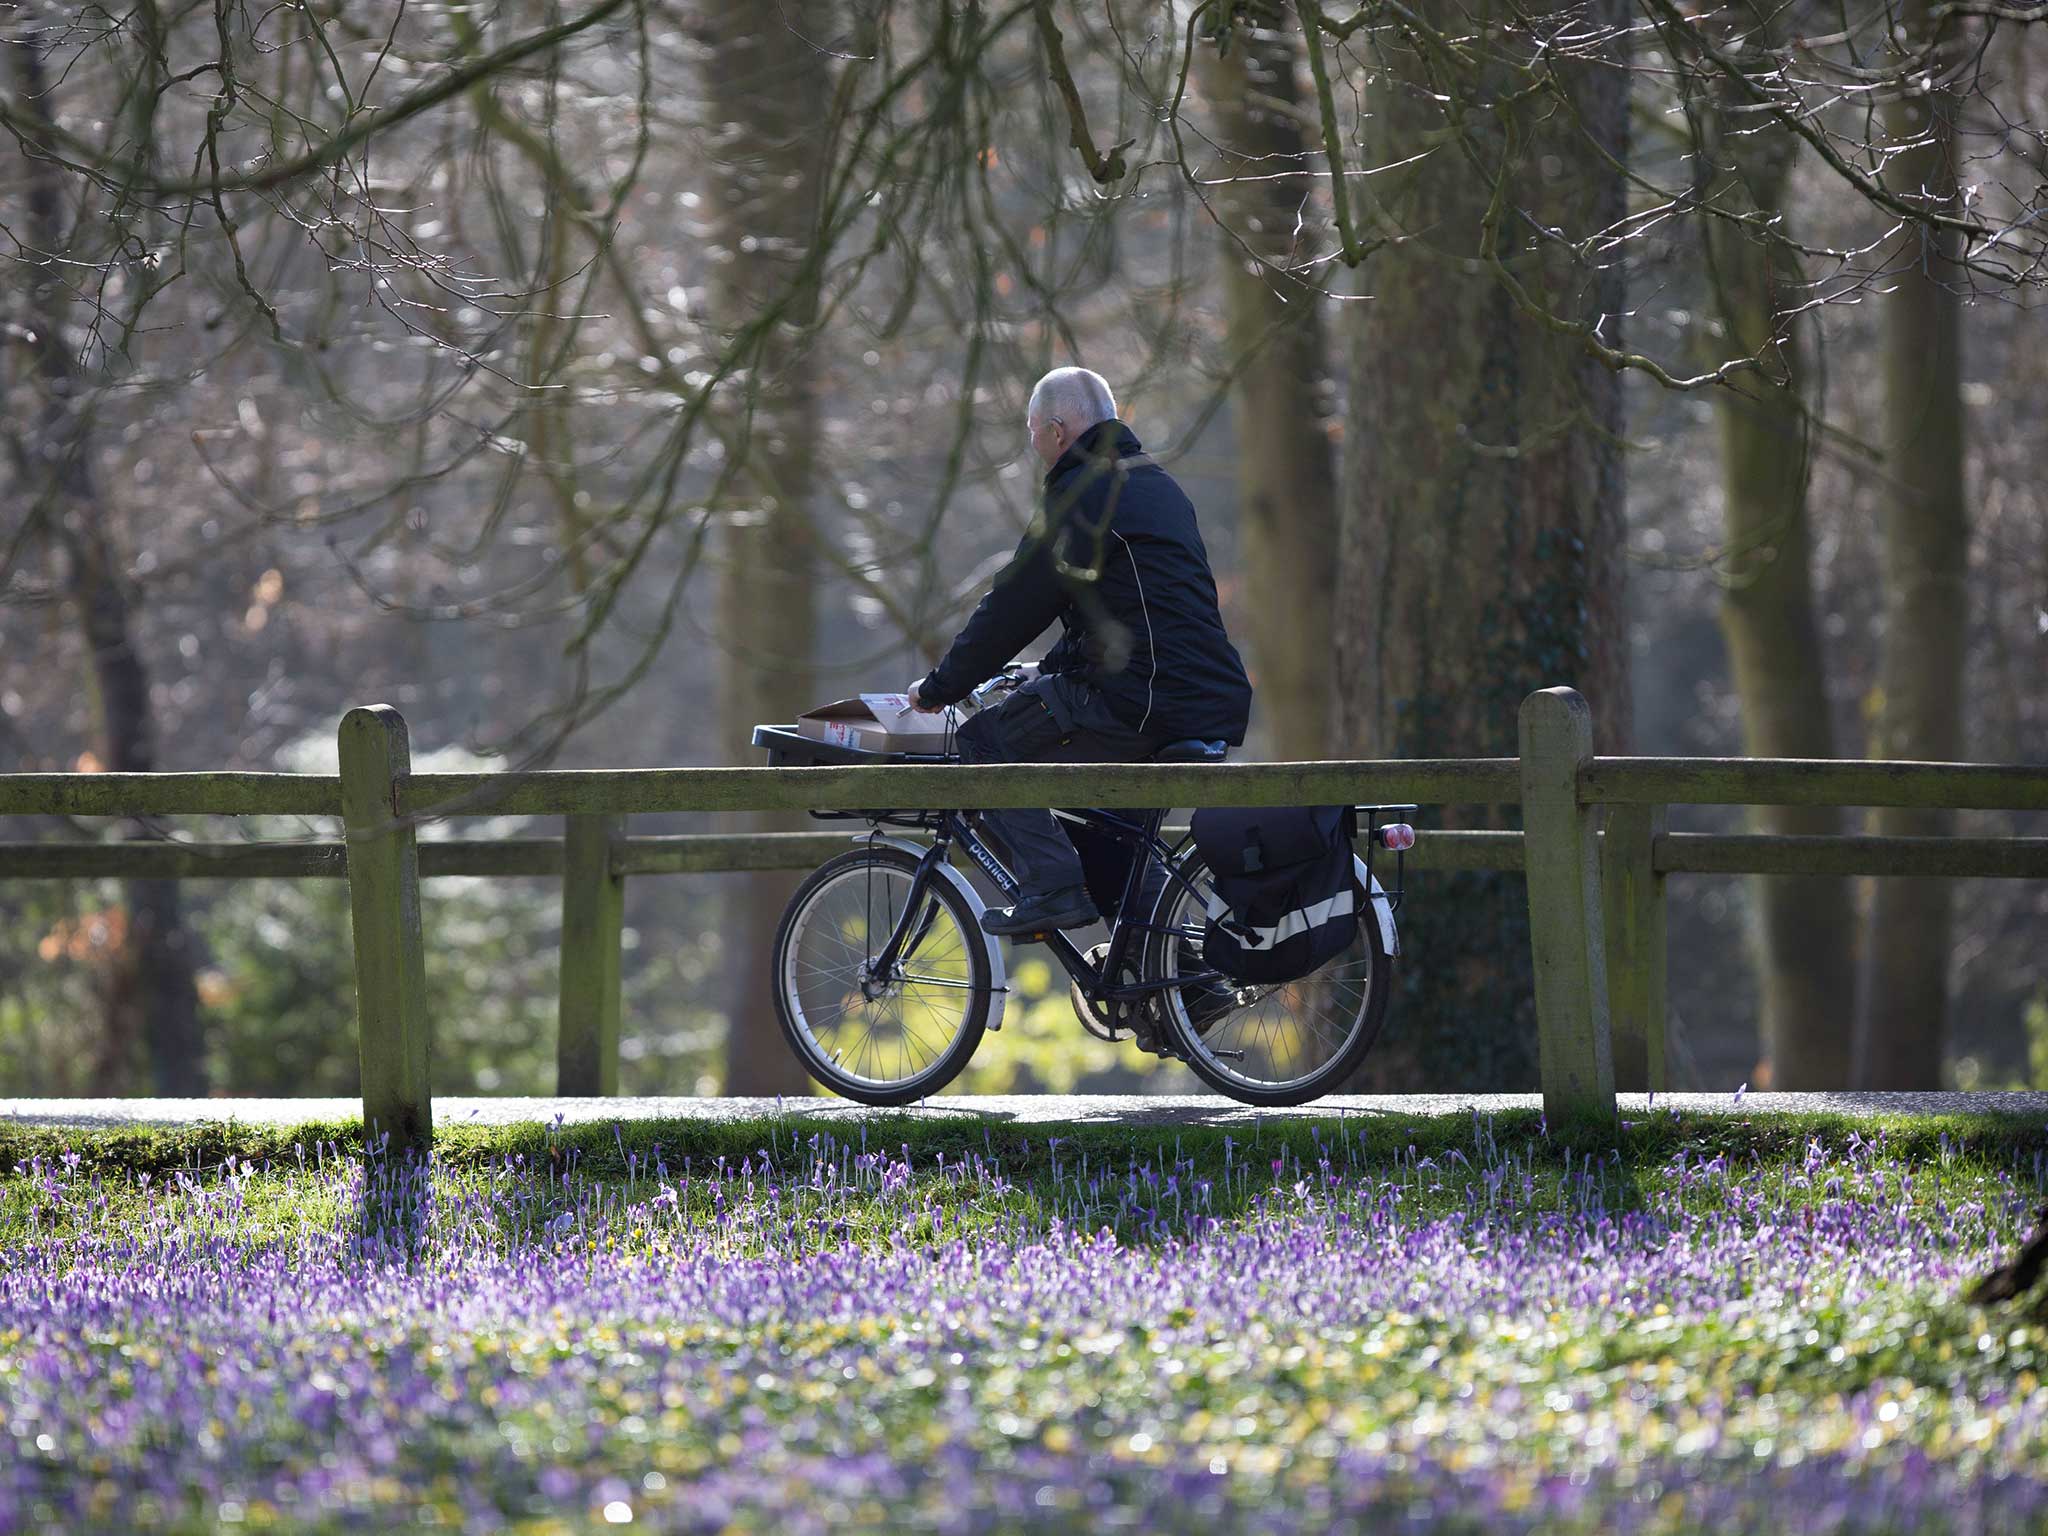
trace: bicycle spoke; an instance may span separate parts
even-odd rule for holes
[[[902,1007],[902,999],[895,999],[896,1006],[893,1011],[893,1021],[900,1042],[915,1040],[918,1045],[929,1052],[934,1060],[940,1051],[930,1047],[923,1037],[911,1024]]]
[[[908,1057],[910,1045],[914,1043],[926,1053],[924,1065],[937,1058],[941,1051],[932,1047],[911,1023],[903,1007],[903,999],[899,997],[893,1000],[892,1018],[895,1025],[900,1062]],[[915,1073],[904,1073],[909,1076]]]
[[[852,1043],[851,1047],[842,1046],[833,1054],[843,1058],[849,1049],[853,1051],[856,1060],[862,1059],[862,1054],[870,1045],[873,1034],[872,1023],[863,1024],[859,1038]]]
[[[857,967],[835,966],[829,967],[816,965],[807,961],[791,961],[795,967],[811,974],[857,987],[859,978]]]

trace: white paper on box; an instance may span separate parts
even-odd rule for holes
[[[948,733],[957,722],[952,710],[928,713],[912,710],[908,695],[901,693],[863,693],[854,698],[823,705],[797,718],[798,734],[831,744],[871,751],[935,752],[942,749]]]
[[[858,696],[863,704],[867,704],[877,720],[893,726],[894,721],[904,715],[913,713],[908,695],[899,693],[863,693]]]

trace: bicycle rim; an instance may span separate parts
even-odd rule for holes
[[[957,1048],[976,1023],[982,995],[973,946],[981,941],[966,931],[956,904],[928,889],[897,968],[899,976],[884,981],[873,974],[873,956],[886,944],[909,895],[913,871],[891,863],[869,861],[848,865],[811,889],[791,918],[781,960],[780,984],[796,1044],[825,1072],[829,1083],[858,1091],[899,1093],[923,1085],[936,1090],[954,1075]]]

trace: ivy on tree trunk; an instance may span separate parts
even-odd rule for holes
[[[1545,237],[1548,229],[1608,226],[1623,213],[1628,72],[1623,61],[1557,63],[1553,89],[1571,98],[1576,121],[1551,99],[1526,96],[1527,72],[1503,64],[1449,83],[1475,96],[1447,108],[1437,95],[1446,85],[1425,48],[1389,48],[1375,106],[1374,159],[1386,169],[1369,181],[1374,236],[1399,236],[1363,264],[1363,300],[1351,305],[1351,378],[1334,635],[1337,684],[1333,746],[1341,756],[1515,756],[1517,707],[1528,691],[1564,683],[1580,689],[1594,706],[1598,750],[1625,750],[1631,717],[1623,608],[1623,487],[1620,383],[1579,339],[1537,319],[1516,301],[1508,276],[1558,315],[1599,324],[1602,342],[1615,346],[1623,303],[1620,266]],[[1403,915],[1404,950],[1415,956],[1364,1087],[1527,1090],[1537,1082],[1526,891],[1519,875],[1472,873],[1422,881]],[[1417,12],[1427,24],[1470,31],[1508,13],[1432,0]],[[1513,827],[1509,808],[1444,806],[1443,826]],[[1584,24],[1615,28],[1626,19],[1619,0],[1600,0]],[[1496,206],[1497,185],[1515,194]]]

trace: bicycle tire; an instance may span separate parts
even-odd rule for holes
[[[965,1007],[949,1042],[926,1064],[898,1081],[846,1069],[843,1051],[835,1052],[822,1037],[804,998],[805,987],[859,986],[857,975],[805,980],[797,972],[800,964],[817,973],[819,966],[800,957],[798,948],[823,899],[854,874],[883,874],[891,886],[900,884],[903,895],[920,860],[908,850],[877,844],[858,847],[823,864],[802,881],[782,915],[771,952],[773,1003],[786,1042],[814,1080],[842,1097],[877,1106],[900,1106],[941,1091],[964,1069],[983,1037],[994,998],[992,968],[976,914],[952,881],[936,873],[924,892],[934,907],[919,915],[921,940],[929,937],[943,911],[958,935],[958,954],[948,954],[945,961],[965,971],[964,976],[943,982],[946,991],[962,993]],[[865,911],[871,897],[863,896],[862,927],[881,934],[868,942],[877,948],[893,924],[895,909]],[[833,941],[852,952],[844,938]]]

